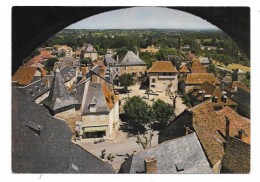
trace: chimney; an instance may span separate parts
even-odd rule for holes
[[[234,89],[235,92],[237,92],[237,86],[235,86]]]
[[[215,81],[214,81],[212,81],[212,85],[214,85],[215,87],[216,83]]]
[[[118,54],[116,59],[117,63],[119,62],[119,58]]]
[[[238,131],[238,138],[243,141],[245,140],[246,135],[244,130],[242,129]]]
[[[139,52],[137,48],[137,56],[139,59]]]
[[[157,159],[156,161],[155,157],[146,157],[144,160],[145,168],[145,172],[148,174],[156,174],[157,172]]]
[[[226,124],[226,140],[229,136],[230,132],[230,123],[229,119],[225,116]]]
[[[224,95],[221,97],[221,101],[225,103],[226,103],[227,99],[227,97],[228,96]]]
[[[217,96],[213,96],[212,98],[212,102],[217,103],[218,99],[218,97]]]

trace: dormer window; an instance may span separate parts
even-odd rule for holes
[[[94,97],[89,106],[90,113],[91,112],[96,112],[96,104],[97,102],[95,97]]]

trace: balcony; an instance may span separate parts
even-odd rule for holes
[[[177,77],[174,75],[166,75],[164,76],[160,76],[157,78],[162,79],[175,79]]]

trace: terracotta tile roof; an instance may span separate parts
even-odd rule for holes
[[[233,82],[229,84],[226,86],[225,85],[225,90],[229,92],[236,92],[236,87],[238,87],[248,92],[250,92],[250,90],[243,82],[239,81],[233,81]]]
[[[43,60],[42,56],[39,55],[32,58],[32,59],[27,62],[26,62],[25,66],[29,66],[35,63],[39,63],[43,61]]]
[[[115,104],[116,102],[117,104],[118,98],[119,100],[118,96],[114,95],[114,94],[106,85],[102,83],[103,84],[101,84],[104,95],[106,99],[107,106],[109,110],[112,110]],[[113,100],[114,98],[114,102]]]
[[[183,65],[179,71],[181,73],[189,73],[190,72],[187,67],[186,65]]]
[[[152,66],[147,72],[149,73],[150,72],[172,72],[177,73],[177,70],[176,69],[170,61],[156,61]]]
[[[209,73],[191,73],[193,74],[188,74],[186,80],[185,84],[202,84],[207,81],[210,83],[214,83],[213,82],[217,84],[221,84],[220,83],[214,75],[215,74]]]
[[[35,67],[20,67],[16,72],[12,78],[12,81],[17,81],[19,85],[27,85],[31,83],[35,74],[37,70],[37,68]]]
[[[193,92],[192,95],[198,99],[199,101],[203,101],[205,95],[211,95],[212,98],[213,96],[217,97],[217,103],[222,106],[228,106],[238,105],[235,102],[228,98],[226,98],[226,102],[223,102],[222,99],[223,95],[221,90],[215,86],[211,84],[208,82],[204,82],[200,87],[199,85],[199,89]],[[202,95],[202,91],[204,92]]]
[[[216,104],[208,101],[194,107],[188,110],[193,114],[192,124],[205,151],[211,164],[213,166],[221,159],[224,154],[224,150],[223,143],[226,138],[226,122],[225,115],[230,121],[230,136],[238,136],[239,130],[243,129],[248,137],[246,139],[247,142],[249,142],[250,134],[250,122],[238,114],[233,110],[229,106],[224,108],[219,111],[215,111]]]
[[[89,68],[87,67],[81,67],[82,75],[85,75],[88,71],[89,73]]]
[[[50,51],[44,50],[42,51],[40,51],[40,56],[44,59],[48,59],[53,57],[53,56]]]
[[[191,68],[191,73],[207,73],[207,68],[205,67],[191,67],[190,70]]]
[[[190,66],[194,68],[197,67],[204,67],[200,62],[200,60],[196,58],[195,57],[192,61],[192,66]]]

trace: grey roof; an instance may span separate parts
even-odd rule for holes
[[[74,87],[71,92],[70,92],[73,97],[80,103],[81,103],[83,99],[84,89],[85,91],[85,86],[86,82],[89,82],[89,78],[88,80],[85,80],[81,82],[74,86]]]
[[[121,60],[119,64],[123,66],[126,65],[126,66],[137,65],[146,65],[146,63],[139,58],[134,52],[130,51],[128,51],[124,58]]]
[[[247,107],[250,108],[250,92],[245,91],[245,90],[240,88],[239,86],[237,89],[237,92],[234,97],[231,97],[234,101],[240,104],[242,104],[242,105]]]
[[[53,75],[47,75],[47,76],[32,83],[26,86],[22,87],[17,87],[17,91],[18,89],[29,101],[33,101],[35,100],[42,95],[50,90],[50,87],[52,83],[53,77]],[[47,83],[49,79],[49,87]]]
[[[94,49],[93,45],[88,45],[88,46],[85,50],[85,52],[97,52],[95,48]]]
[[[106,54],[105,57],[105,65],[108,66],[112,65],[112,66],[116,64],[117,62],[110,56],[112,55]]]
[[[208,57],[201,57],[199,58],[200,62],[200,63],[205,64],[209,64],[209,60]]]
[[[212,173],[211,169],[197,137],[195,133],[190,134],[176,139],[170,140],[160,144],[154,148],[151,148],[137,153],[133,155],[132,163],[131,166],[130,173],[139,173],[145,171],[144,160],[147,157],[154,157],[157,161],[157,173],[170,173],[168,174],[175,173]],[[176,165],[184,168],[184,171],[177,172]]]
[[[99,75],[100,69],[100,65],[99,64],[97,65],[90,70],[91,71],[98,75]]]
[[[110,164],[106,164],[94,156],[77,145],[71,142],[71,138],[72,134],[69,128],[65,122],[49,115],[47,110],[42,106],[28,101],[15,87],[12,90],[12,171],[15,173],[115,173]]]
[[[66,65],[66,66],[60,69],[60,72],[63,78],[65,83],[69,81],[74,77],[75,77],[76,73],[74,69]]]
[[[96,83],[90,82],[88,88],[87,93],[86,100],[84,105],[83,114],[87,114],[90,113],[89,106],[93,99],[96,98],[96,113],[108,113],[109,111],[109,107],[108,109],[107,104],[105,96],[102,89],[101,83]]]
[[[56,69],[51,87],[49,96],[43,102],[43,104],[53,113],[51,114],[55,114],[61,111],[62,110],[66,110],[74,107],[77,103],[75,99],[70,96],[69,95],[64,84],[63,78],[61,75],[61,71],[60,73],[59,69]],[[64,108],[68,108],[66,109]]]

